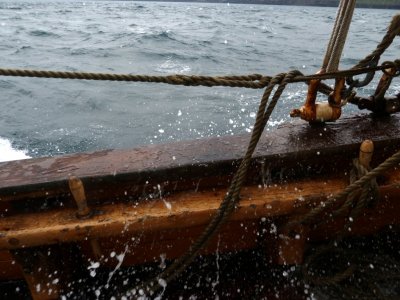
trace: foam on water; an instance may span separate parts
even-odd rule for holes
[[[18,150],[13,148],[10,141],[6,139],[0,137],[0,162],[16,160],[31,158],[25,153],[28,151],[22,150]]]

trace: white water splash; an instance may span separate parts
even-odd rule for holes
[[[88,267],[87,268],[90,272],[90,276],[93,277],[97,276],[96,275],[96,269],[100,267],[100,263],[98,262],[90,262],[91,265]]]
[[[109,276],[106,284],[105,286],[107,290],[109,288],[109,284],[116,271],[120,268],[122,264],[126,254],[128,250],[128,245],[126,245],[125,248],[124,252],[118,255],[116,255],[116,257],[118,261],[118,263],[114,269],[114,270],[109,273]],[[115,251],[113,256],[112,254],[109,256],[114,257],[115,255]]]
[[[6,139],[0,137],[0,162],[16,160],[25,159],[31,158],[26,153],[26,151],[22,150],[17,150],[13,148],[10,141]]]

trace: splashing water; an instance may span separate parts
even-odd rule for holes
[[[0,138],[0,162],[16,160],[23,159],[27,159],[31,157],[26,154],[26,151],[22,150],[18,150],[13,148],[10,141],[6,139],[2,138]]]

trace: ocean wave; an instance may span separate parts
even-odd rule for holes
[[[154,49],[154,51],[150,51],[142,52],[144,56],[149,57],[150,57],[155,60],[164,59],[162,60],[181,61],[186,61],[191,62],[195,61],[199,59],[199,56],[195,55],[194,53],[190,53],[190,52],[186,53],[180,52],[181,53],[173,52],[166,52],[156,51],[159,49]]]
[[[14,83],[9,81],[10,80],[0,80],[0,88],[7,89],[11,89],[15,88],[15,84]]]
[[[52,32],[47,31],[43,30],[33,30],[29,32],[29,35],[33,36],[42,37],[54,37],[58,38],[60,37],[59,35]]]
[[[74,56],[85,55],[91,52],[87,49],[83,48],[78,48],[76,49],[70,49],[70,55]]]
[[[57,12],[57,13],[62,14],[68,14],[74,12],[72,10],[66,9],[62,9],[58,11]]]
[[[166,61],[159,65],[155,70],[161,73],[176,74],[186,74],[190,72],[191,71],[191,67],[188,65],[182,64],[173,60],[169,59],[166,60]]]
[[[19,47],[19,48],[14,51],[14,54],[20,54],[26,52],[28,50],[34,49],[32,48],[34,47],[24,45],[24,46]]]
[[[27,155],[27,151],[25,150],[20,150],[13,148],[11,142],[7,139],[1,138],[0,136],[0,162],[10,161],[14,160],[27,159],[31,157]]]
[[[24,9],[20,6],[6,6],[4,7],[0,7],[0,9],[11,10],[20,10]]]
[[[159,31],[147,33],[144,33],[141,37],[141,39],[148,40],[160,41],[165,40],[171,40],[175,41],[176,39],[173,37],[174,35],[171,31],[167,30],[163,30]]]

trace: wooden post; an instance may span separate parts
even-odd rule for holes
[[[70,176],[69,180],[69,184],[70,190],[77,205],[78,209],[78,210],[77,214],[78,218],[85,218],[90,216],[91,212],[87,204],[86,196],[85,193],[84,186],[81,180],[78,178],[74,176]]]
[[[361,144],[359,154],[359,161],[361,165],[362,165],[367,169],[371,168],[370,167],[370,164],[372,157],[374,149],[374,145],[372,141],[370,140],[366,140]]]

